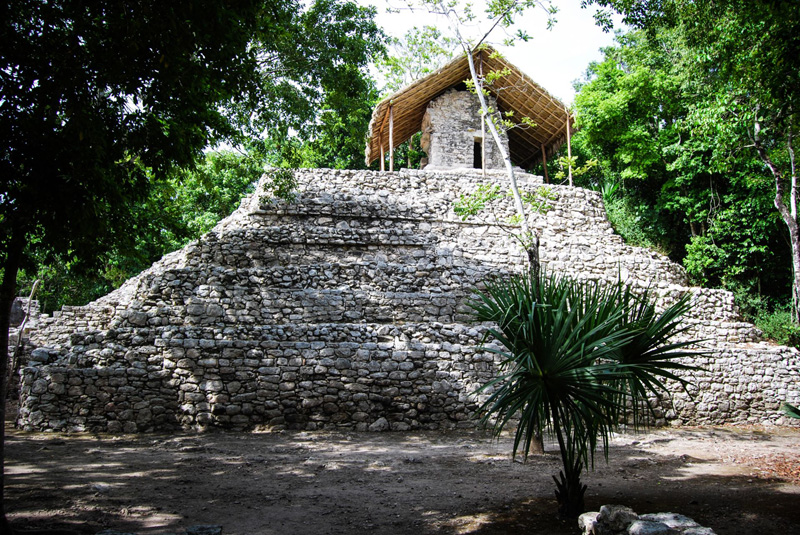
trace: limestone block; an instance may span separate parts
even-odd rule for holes
[[[627,535],[679,535],[679,532],[660,522],[641,520],[634,520],[628,527],[626,531]]]
[[[389,429],[389,422],[383,416],[369,425],[368,430],[372,432],[378,432],[385,431]]]
[[[603,505],[600,510],[596,520],[598,535],[617,533],[625,530],[633,521],[638,520],[638,515],[629,507],[621,505]]]

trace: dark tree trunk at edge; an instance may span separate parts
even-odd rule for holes
[[[6,253],[2,283],[0,287],[0,347],[2,354],[0,362],[0,413],[3,419],[0,428],[0,529],[3,534],[12,534],[13,532],[6,516],[5,503],[4,451],[6,402],[8,382],[7,382],[9,327],[11,307],[16,296],[16,289],[17,275],[23,250],[22,230],[15,226],[12,230]]]

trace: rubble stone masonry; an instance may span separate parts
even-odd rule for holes
[[[217,426],[232,428],[399,430],[476,426],[474,412],[482,398],[474,392],[497,374],[498,356],[478,349],[486,326],[473,324],[465,302],[486,277],[524,269],[524,255],[505,229],[491,223],[512,215],[511,198],[500,199],[486,210],[488,221],[463,221],[453,213],[453,202],[485,181],[506,184],[503,174],[471,172],[300,170],[298,198],[294,203],[266,201],[260,188],[242,202],[240,208],[203,237],[164,258],[114,292],[84,307],[66,307],[52,317],[41,316],[21,372],[19,425],[25,429],[111,432],[115,433]],[[531,214],[530,224],[541,232],[541,256],[547,270],[585,279],[623,280],[654,289],[667,302],[689,291],[694,301],[686,336],[705,339],[701,347],[710,353],[692,359],[703,370],[692,373],[688,393],[675,387],[672,400],[655,410],[659,424],[790,423],[779,411],[781,401],[800,402],[800,359],[796,350],[764,342],[755,327],[740,320],[729,292],[688,287],[683,269],[657,253],[625,245],[610,227],[598,193],[564,186],[548,186],[554,198],[545,214]],[[521,182],[535,191],[541,180],[526,174]]]

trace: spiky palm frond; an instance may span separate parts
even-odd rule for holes
[[[786,402],[784,402],[781,407],[783,412],[787,415],[791,417],[791,418],[800,419],[800,408]]]
[[[614,361],[624,376],[623,383],[616,385],[621,397],[615,405],[620,411],[616,419],[623,421],[630,421],[636,429],[646,423],[648,416],[653,417],[653,410],[647,399],[668,391],[664,380],[671,380],[684,387],[689,382],[674,371],[696,369],[696,367],[680,362],[680,358],[700,355],[698,351],[687,349],[698,342],[693,340],[673,341],[677,335],[684,333],[689,327],[680,321],[691,307],[691,296],[686,292],[674,303],[658,314],[648,289],[638,294],[633,293],[629,287],[625,287],[621,299],[625,314],[619,328],[629,331],[633,335],[628,342],[620,346],[618,353],[614,355]]]
[[[526,275],[487,281],[484,291],[476,292],[469,303],[479,321],[491,323],[486,335],[502,347],[490,350],[502,356],[501,375],[478,390],[490,394],[479,409],[485,423],[494,418],[494,431],[499,434],[512,420],[516,422],[513,452],[528,456],[534,437],[547,433],[557,439],[564,469],[559,484],[558,496],[581,496],[579,470],[592,464],[599,441],[606,456],[611,434],[628,411],[632,411],[636,424],[642,421],[637,407],[651,395],[666,390],[664,381],[669,379],[685,383],[674,371],[692,369],[674,359],[692,354],[687,350],[689,342],[673,342],[673,337],[684,330],[679,319],[688,309],[690,300],[686,296],[659,314],[650,301],[649,293],[636,294],[622,283],[579,282],[563,277]],[[564,510],[575,511],[571,505]]]

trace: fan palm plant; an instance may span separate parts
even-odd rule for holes
[[[800,408],[797,407],[786,402],[782,403],[782,409],[785,414],[791,418],[800,419]]]
[[[631,420],[638,426],[647,424],[648,396],[666,392],[664,380],[670,379],[684,385],[687,381],[673,372],[692,368],[674,360],[690,354],[688,341],[674,342],[672,337],[686,329],[680,325],[680,317],[690,308],[687,295],[661,313],[657,312],[647,292],[635,293],[622,283],[579,282],[563,277],[528,274],[487,281],[484,291],[477,292],[469,303],[479,321],[493,323],[486,334],[501,345],[485,348],[502,356],[501,375],[479,389],[490,394],[479,410],[485,422],[493,421],[494,431],[499,434],[511,421],[516,424],[513,452],[527,457],[534,437],[543,433],[556,438],[564,467],[555,481],[560,514],[568,518],[583,513],[583,498],[586,488],[580,480],[581,471],[593,464],[598,442],[602,442],[606,459],[610,435],[622,421]]]

